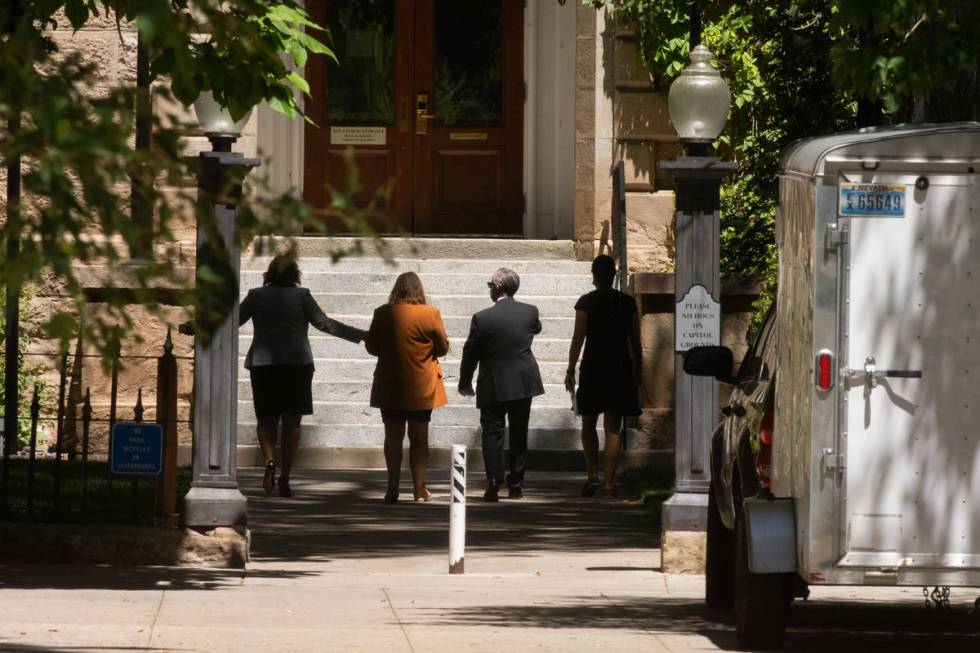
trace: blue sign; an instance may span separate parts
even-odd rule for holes
[[[162,463],[163,426],[155,423],[119,422],[113,426],[110,436],[110,469],[113,474],[126,474],[157,475],[161,473]]]
[[[878,217],[901,218],[905,217],[905,185],[867,183],[840,183],[839,188],[839,217]]]

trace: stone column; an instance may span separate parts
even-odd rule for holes
[[[703,567],[710,468],[708,456],[710,435],[718,423],[718,387],[715,379],[688,376],[683,370],[683,352],[690,347],[683,342],[682,334],[675,332],[675,493],[662,507],[662,566],[665,572],[688,572],[703,573]],[[673,179],[676,186],[675,230],[676,238],[675,307],[679,307],[684,298],[700,292],[699,285],[708,293],[700,303],[708,307],[703,312],[717,314],[718,323],[714,337],[720,339],[719,214],[720,186],[723,179],[735,170],[736,165],[710,156],[690,156],[659,164]],[[680,322],[675,311],[675,326]],[[721,344],[717,341],[696,344]]]
[[[191,488],[184,500],[183,520],[185,525],[195,527],[244,526],[247,522],[247,500],[239,490],[237,476],[238,302],[240,267],[240,254],[236,233],[237,206],[224,203],[240,196],[242,180],[250,169],[260,164],[258,159],[245,159],[242,154],[225,151],[200,153],[201,168],[199,202],[212,204],[213,221],[198,220],[197,249],[198,289],[206,282],[200,273],[204,266],[219,272],[223,280],[219,291],[198,296],[196,320],[200,330],[195,342],[194,398],[193,409],[193,464]],[[200,328],[211,337],[201,337]],[[223,314],[224,318],[219,320],[213,316]]]

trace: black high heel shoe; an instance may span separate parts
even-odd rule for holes
[[[273,461],[269,461],[266,466],[262,485],[266,495],[270,495],[275,487],[275,464]]]
[[[288,498],[292,497],[292,493],[289,484],[289,480],[287,479],[280,478],[278,484],[280,497]]]

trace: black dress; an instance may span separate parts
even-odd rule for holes
[[[633,383],[633,367],[629,349],[629,333],[637,308],[635,300],[630,296],[611,288],[596,290],[582,296],[575,305],[575,309],[586,312],[588,318],[584,352],[580,366],[579,385],[576,396],[578,415],[596,415],[607,412],[625,416],[640,415],[640,409],[637,391]]]

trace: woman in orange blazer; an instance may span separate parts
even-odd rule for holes
[[[370,405],[380,409],[385,431],[384,453],[388,472],[388,485],[384,502],[394,504],[398,499],[404,436],[407,428],[410,445],[410,464],[414,485],[415,501],[427,501],[432,497],[426,486],[426,472],[428,457],[428,427],[433,409],[445,405],[447,401],[441,369],[437,359],[448,352],[449,343],[438,309],[427,305],[421,279],[413,272],[405,272],[397,278],[387,303],[375,310],[365,344],[367,352],[378,357],[372,387]]]

